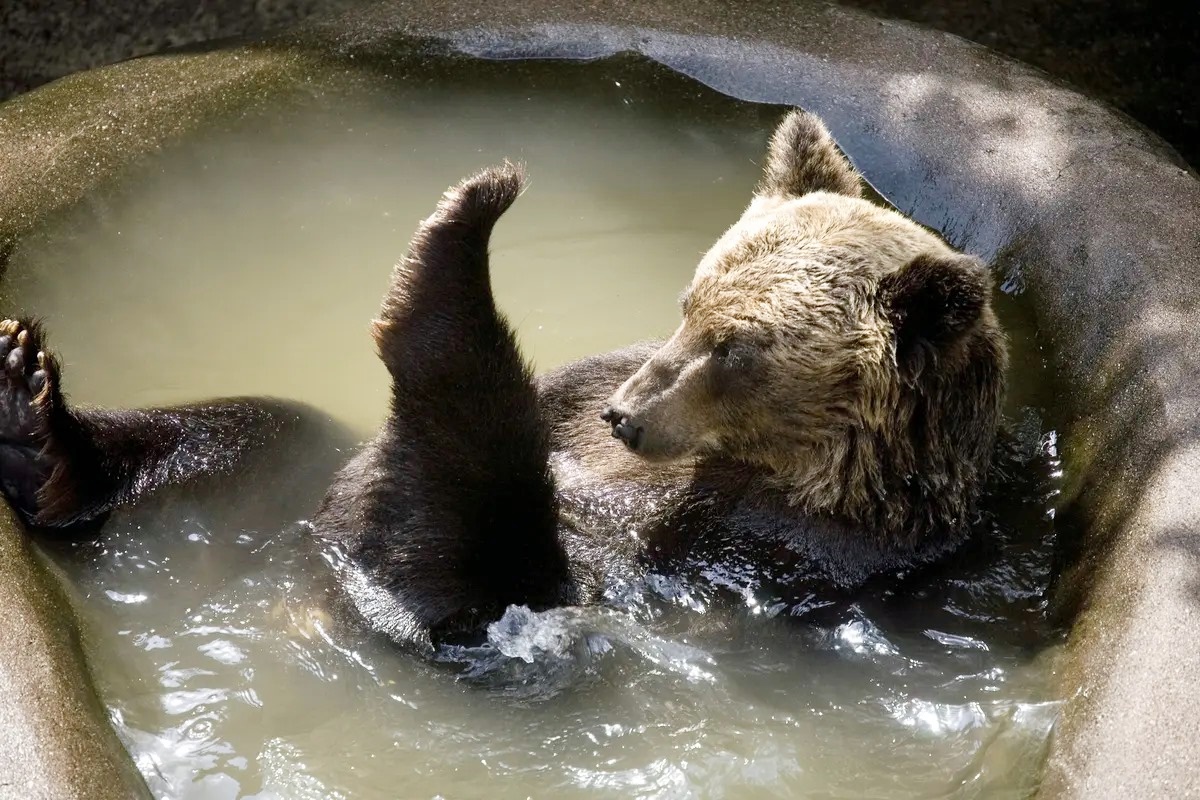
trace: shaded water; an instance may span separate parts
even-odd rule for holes
[[[327,565],[300,545],[326,475],[315,465],[272,488],[285,510],[265,522],[227,512],[241,491],[113,518],[95,542],[52,546],[82,598],[89,651],[114,722],[158,796],[179,798],[474,797],[1023,797],[1032,791],[1056,708],[1042,595],[1050,575],[1055,434],[1044,427],[1045,374],[1026,307],[1007,295],[997,301],[1014,343],[1010,412],[1017,440],[981,516],[979,540],[950,565],[883,582],[858,597],[782,602],[755,575],[726,571],[698,586],[656,577],[601,609],[511,610],[479,648],[445,648],[432,665],[326,623],[309,590]],[[735,102],[640,62],[617,60],[587,65],[450,63],[394,69],[389,80],[239,119],[153,158],[115,190],[95,196],[23,243],[6,277],[6,302],[46,317],[73,401],[134,406],[234,394],[269,394],[306,400],[364,438],[385,413],[386,375],[365,334],[394,262],[445,186],[484,165],[508,158],[527,160],[533,185],[496,229],[493,266],[497,296],[539,369],[671,331],[677,319],[676,300],[701,253],[742,211],[778,110]],[[346,443],[332,437],[312,443],[314,464]]]

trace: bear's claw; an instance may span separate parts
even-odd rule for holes
[[[0,441],[27,447],[41,447],[50,432],[50,415],[58,389],[57,361],[42,347],[40,326],[36,321],[0,320],[0,361],[3,365],[0,375]]]

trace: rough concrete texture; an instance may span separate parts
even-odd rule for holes
[[[6,0],[0,8],[0,99],[67,74],[137,56],[160,52],[168,48],[222,38],[249,36],[296,22],[316,12],[329,12],[354,6],[357,0],[257,0],[249,3],[236,0],[143,0],[84,5],[36,0]]]
[[[8,508],[0,505],[0,642],[0,754],[0,797],[24,800],[102,800],[151,796],[109,725],[89,679],[71,607],[59,584],[36,555]]]
[[[837,0],[840,4],[946,31],[990,47],[1003,54],[1046,70],[1049,74],[1118,107],[1165,138],[1193,165],[1200,163],[1200,105],[1194,88],[1200,80],[1200,4],[1174,4],[1153,0],[1053,0]],[[7,0],[0,9],[0,99],[64,75],[177,46],[227,37],[259,34],[316,15],[372,4],[373,0],[259,0],[253,4],[231,0],[123,0],[81,10],[76,4],[39,0]],[[782,15],[805,12],[805,0],[775,4]],[[757,0],[731,0],[736,4],[753,5]]]
[[[601,0],[587,5],[531,0],[512,8],[475,0],[383,3],[237,53],[213,54],[202,72],[189,73],[191,55],[142,63],[134,97],[64,91],[65,109],[79,112],[66,133],[92,128],[93,135],[61,136],[53,148],[34,141],[54,114],[33,94],[21,113],[39,115],[40,123],[20,130],[12,106],[0,108],[0,153],[20,153],[21,173],[0,168],[0,199],[20,192],[39,201],[0,214],[0,231],[16,236],[32,222],[11,213],[41,215],[84,194],[96,181],[119,175],[119,163],[98,173],[81,168],[97,149],[120,161],[161,143],[176,110],[211,103],[208,74],[218,75],[235,57],[287,62],[299,51],[332,55],[385,70],[401,37],[412,36],[478,56],[592,58],[632,49],[742,99],[801,105],[822,115],[854,161],[893,202],[965,249],[996,261],[1009,284],[1027,286],[1065,387],[1061,417],[1068,485],[1061,516],[1079,533],[1064,538],[1064,569],[1053,604],[1073,627],[1062,673],[1064,691],[1071,694],[1049,761],[1042,792],[1047,796],[1102,798],[1199,796],[1194,767],[1200,760],[1200,693],[1194,690],[1200,639],[1192,633],[1200,613],[1200,495],[1193,489],[1200,460],[1200,212],[1200,183],[1169,147],[1119,114],[969,42],[815,3],[755,4],[733,9],[715,0]],[[118,106],[124,116],[119,148],[100,130],[106,110]],[[166,106],[136,100],[160,82],[177,82]],[[192,88],[178,78],[200,74]],[[28,186],[40,175],[48,190]],[[236,75],[228,90],[241,96]]]

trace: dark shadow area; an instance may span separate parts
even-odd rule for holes
[[[1193,532],[1181,529],[1162,535],[1159,540],[1159,545],[1164,549],[1174,551],[1183,555],[1189,567],[1194,573],[1193,579],[1189,586],[1192,597],[1197,606],[1200,606],[1200,537]]]
[[[1200,162],[1200,106],[1195,89],[1200,82],[1200,4],[1169,4],[1160,0],[1135,0],[1117,3],[1106,0],[1066,0],[1058,3],[1035,0],[974,0],[970,2],[948,2],[944,0],[841,0],[841,4],[955,34],[1041,69],[1088,94],[1116,106],[1169,141],[1192,166]]]
[[[234,0],[171,0],[153,3],[117,2],[100,5],[14,0],[5,3],[0,16],[0,100],[71,73],[179,46],[221,38],[253,35],[291,24],[316,13],[329,13],[361,4],[353,0],[289,0],[267,3],[247,3]]]

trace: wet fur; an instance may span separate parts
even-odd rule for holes
[[[390,290],[373,329],[380,356],[392,375],[391,411],[382,429],[336,478],[313,522],[318,535],[342,545],[352,567],[346,577],[353,605],[377,628],[400,640],[427,643],[431,634],[476,628],[514,603],[543,608],[575,597],[566,554],[557,536],[557,502],[549,466],[550,434],[540,420],[531,372],[519,355],[513,333],[495,308],[490,287],[487,246],[493,224],[521,192],[521,171],[511,166],[486,172],[449,191],[418,232],[405,259],[397,265]]]
[[[602,600],[605,591],[650,569],[677,570],[691,558],[735,548],[760,564],[791,559],[810,577],[847,589],[877,572],[936,557],[962,540],[990,453],[1003,386],[1004,344],[987,301],[987,271],[909,221],[860,200],[857,175],[815,116],[789,114],[772,140],[763,181],[746,214],[705,257],[684,299],[685,337],[671,347],[650,343],[579,361],[535,380],[491,296],[487,246],[492,227],[522,190],[521,171],[509,165],[486,171],[449,190],[397,266],[372,334],[392,378],[391,410],[380,432],[338,473],[312,522],[317,536],[343,555],[339,583],[342,608],[398,642],[426,650],[442,639],[478,630],[513,603],[537,608]],[[62,397],[57,368],[35,323],[7,322],[0,422],[0,467],[6,496],[34,525],[66,527],[142,500],[164,487],[237,472],[253,453],[287,437],[301,414],[292,406],[248,399],[138,412],[73,409]],[[726,354],[744,372],[704,372],[674,411],[703,442],[686,458],[655,463],[618,445],[598,418],[599,410],[660,358],[694,359],[726,335],[781,340],[798,323],[809,346],[766,341],[753,357]],[[767,288],[790,270],[810,282],[788,294]],[[820,403],[794,393],[797,377],[821,383]]]
[[[990,307],[991,278],[984,264],[952,250],[939,238],[908,219],[860,198],[856,174],[837,150],[822,123],[810,114],[792,113],[773,137],[764,180],[745,213],[705,255],[682,299],[683,323],[670,340],[607,400],[613,415],[640,432],[637,450],[647,458],[732,457],[756,468],[798,513],[819,514],[859,523],[864,535],[915,550],[965,537],[978,491],[988,469],[1004,394],[1005,338]]]

